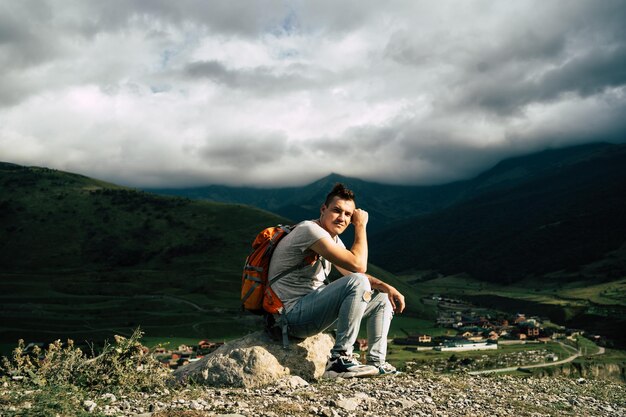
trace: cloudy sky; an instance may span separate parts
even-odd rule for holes
[[[205,184],[283,185],[304,184],[333,172],[386,183],[429,184],[470,177],[505,158],[539,150],[597,141],[626,142],[626,2],[621,0],[433,1],[321,1],[49,0],[0,0],[0,160],[26,165],[48,166],[132,186],[181,186]]]

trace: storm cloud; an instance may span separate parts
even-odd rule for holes
[[[504,158],[545,149],[598,141],[625,142],[626,134],[626,3],[618,0],[579,0],[504,2],[495,0],[457,1],[285,1],[263,0],[242,4],[224,1],[21,1],[0,1],[0,161],[62,169],[132,186],[187,186],[205,184],[254,185],[294,185],[312,181],[331,172],[387,183],[431,184],[471,177]]]

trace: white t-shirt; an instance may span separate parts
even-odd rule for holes
[[[310,248],[314,243],[323,238],[332,238],[329,233],[314,221],[304,221],[296,226],[292,231],[279,242],[272,256],[268,276],[270,280],[282,272],[297,265],[303,265],[307,257],[311,259],[316,254]],[[330,272],[332,266],[329,261],[321,258],[321,261],[297,269],[278,279],[271,287],[282,302],[286,311],[290,310],[300,298],[323,286],[326,278]],[[337,236],[334,240],[342,247],[346,248],[342,241]]]

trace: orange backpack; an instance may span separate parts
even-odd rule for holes
[[[243,271],[242,282],[241,298],[243,309],[258,314],[262,314],[266,312],[273,314],[279,313],[283,306],[281,301],[271,289],[268,280],[269,263],[273,253],[279,241],[290,232],[295,226],[285,226],[279,225],[274,227],[269,227],[263,230],[257,235],[252,244],[253,250],[247,258]],[[286,273],[282,273],[271,281],[275,281]]]
[[[280,225],[264,229],[258,234],[252,243],[253,250],[246,259],[242,279],[241,301],[243,309],[258,314],[276,314],[282,312],[283,304],[270,286],[279,279],[292,272],[321,260],[317,254],[306,258],[302,264],[294,266],[283,271],[276,276],[269,279],[268,274],[270,261],[273,253],[280,240],[293,230],[298,225],[292,226]]]

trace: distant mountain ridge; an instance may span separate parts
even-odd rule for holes
[[[613,149],[620,146],[606,143],[595,143],[568,148],[549,150],[530,155],[503,160],[490,169],[473,178],[441,185],[421,186],[390,185],[366,181],[333,173],[307,185],[296,187],[259,188],[251,187],[235,187],[219,185],[211,185],[187,188],[146,188],[145,190],[159,194],[180,196],[195,199],[202,199],[219,202],[247,204],[273,212],[293,220],[299,220],[317,214],[321,201],[333,185],[338,182],[345,183],[356,192],[358,204],[369,211],[372,222],[369,226],[376,229],[396,221],[435,211],[482,193],[523,182],[538,175],[544,175],[550,171]]]
[[[626,186],[626,146],[607,143],[593,143],[568,148],[554,149],[504,160],[472,179],[434,186],[404,186],[379,184],[333,174],[303,187],[264,189],[213,186],[184,189],[167,189],[149,190],[159,193],[253,205],[296,221],[317,216],[320,203],[335,182],[344,182],[356,192],[358,204],[368,210],[372,262],[396,273],[422,269],[433,269],[449,273],[468,272],[479,279],[512,280],[553,271],[564,269],[578,270],[584,263],[602,259],[612,250],[617,250],[626,239],[622,238],[623,224],[619,210],[624,207]],[[585,228],[580,235],[592,240],[594,233],[603,235],[595,245],[583,244],[576,237],[576,228]],[[571,228],[547,226],[558,222],[571,223]],[[542,226],[549,232],[535,234],[532,230]],[[549,257],[540,249],[541,244],[555,256]],[[569,241],[578,246],[565,254]],[[589,216],[580,217],[576,210],[589,211]],[[519,256],[515,256],[514,245],[519,245]]]

